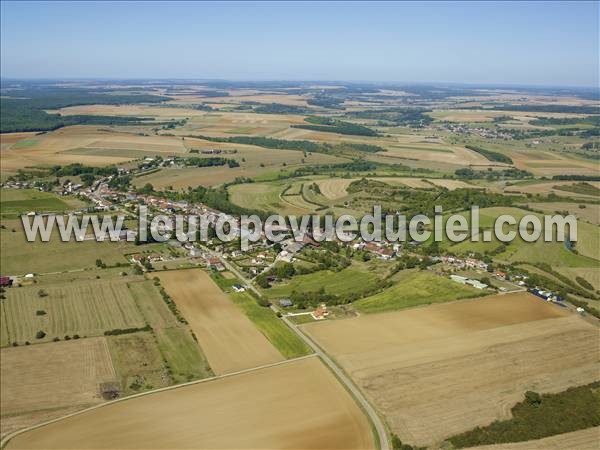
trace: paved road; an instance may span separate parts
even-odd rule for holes
[[[336,376],[341,383],[350,391],[356,400],[368,415],[376,430],[380,445],[380,450],[390,450],[390,445],[385,427],[381,419],[364,395],[354,383],[336,363],[308,336],[301,331],[298,327],[283,315],[282,319],[298,336],[302,340],[314,351]],[[223,265],[240,279],[255,293],[262,298],[262,293],[241,273],[230,263],[215,252],[205,247],[202,247],[213,256],[219,258]],[[279,310],[275,305],[271,305],[271,309],[277,313]]]

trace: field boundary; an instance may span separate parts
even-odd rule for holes
[[[167,386],[117,399],[96,405],[38,424],[27,427],[9,434],[0,441],[0,449],[5,448],[9,441],[15,437],[22,434],[68,418],[76,416],[81,414],[117,403],[148,395],[212,381],[265,369],[313,357],[317,357],[317,354],[313,353],[305,356],[289,359],[238,371],[183,383],[171,386]]]

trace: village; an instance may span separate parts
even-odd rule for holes
[[[193,238],[185,243],[172,238],[173,226],[161,223],[148,231],[157,231],[162,235],[172,235],[165,243],[169,252],[142,251],[129,257],[129,262],[143,272],[152,271],[156,266],[166,268],[165,263],[184,263],[205,267],[216,272],[223,272],[227,270],[226,264],[232,266],[250,283],[256,282],[262,274],[269,286],[284,281],[272,272],[278,264],[295,264],[306,249],[329,253],[321,244],[324,237],[319,231],[310,229],[298,240],[294,238],[291,228],[285,225],[275,225],[270,231],[284,235],[284,239],[277,244],[269,241],[263,229],[258,242],[252,242],[245,250],[240,247],[239,240],[225,243],[213,237],[202,244]],[[561,303],[562,297],[541,286],[527,286],[527,275],[516,272],[510,274],[499,268],[493,269],[490,263],[486,262],[472,254],[464,258],[450,254],[426,254],[419,249],[420,242],[412,241],[406,243],[378,242],[365,242],[360,239],[349,242],[334,236],[335,245],[347,251],[363,255],[363,259],[374,258],[391,267],[401,258],[411,258],[438,275],[482,291],[505,293],[525,290],[529,288],[532,293],[545,300]],[[89,206],[70,213],[78,216],[94,211],[113,215],[119,213],[133,220],[142,205],[148,208],[148,222],[156,215],[182,215],[186,219],[193,215],[207,222],[212,231],[220,220],[230,224],[233,233],[239,232],[240,226],[238,218],[200,203],[193,203],[183,200],[171,200],[152,193],[144,193],[139,189],[120,190],[110,187],[112,175],[97,180],[88,188],[70,182],[58,187],[57,193],[63,196],[73,196],[85,201]],[[290,309],[289,316],[309,314],[316,320],[322,320],[328,316],[326,303],[322,303],[313,311],[308,312],[296,311],[292,302],[288,297],[278,298],[278,304],[283,310]],[[158,165],[165,166],[176,164],[176,158],[157,159],[147,158],[133,170],[119,169],[119,176],[151,170]],[[2,276],[1,281],[3,288],[32,279],[33,274],[28,274],[24,277],[19,275]],[[126,227],[118,235],[119,240],[137,242],[139,230],[134,226]],[[6,189],[27,189],[32,187],[28,183],[5,182],[2,187]],[[243,292],[249,286],[237,285],[232,288],[236,292]],[[48,214],[44,211],[31,211],[27,215]],[[491,285],[490,276],[500,284]],[[84,237],[89,240],[97,238],[89,234]],[[209,149],[201,152],[214,152]]]

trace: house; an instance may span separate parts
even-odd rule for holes
[[[279,260],[286,262],[291,263],[293,259],[293,254],[289,252],[286,250],[282,250],[278,255]]]
[[[321,245],[311,237],[307,235],[304,235],[302,239],[302,242],[304,245],[308,245],[314,247],[318,247]]]
[[[294,304],[293,303],[290,299],[283,299],[279,300],[279,305],[282,307],[290,307]]]
[[[312,313],[311,311],[311,316],[316,320],[322,320],[326,318],[329,314],[327,307],[325,303],[321,303],[319,307],[317,307]]]
[[[198,257],[202,256],[202,251],[199,249],[195,247],[191,247],[189,250],[189,255],[192,257]]]
[[[219,259],[220,258],[208,258],[206,262],[209,269],[216,270],[220,272],[225,270],[224,266]]]
[[[391,260],[395,255],[395,254],[394,250],[387,248],[381,248],[376,252],[381,259],[387,260]]]
[[[232,286],[233,290],[237,293],[245,292],[246,288],[243,286],[239,284],[236,284]]]
[[[6,276],[0,276],[0,287],[8,287],[12,286],[13,281],[10,277]]]

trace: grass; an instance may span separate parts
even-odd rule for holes
[[[545,394],[540,396],[533,393],[526,393],[525,400],[515,405],[512,409],[512,418],[504,421],[497,421],[485,427],[478,427],[470,431],[460,434],[449,439],[454,448],[460,448],[503,443],[528,441],[593,427],[600,425],[600,381],[588,385],[570,388],[565,391],[554,394]]]
[[[117,372],[123,393],[131,394],[165,386],[169,384],[169,378],[160,353],[150,332],[140,332],[136,333],[109,337],[108,342],[112,361]]]
[[[25,190],[3,189],[0,193],[0,213],[2,218],[13,218],[25,213],[33,211],[38,212],[60,212],[72,209],[70,205],[55,195],[50,193],[33,190]]]
[[[2,326],[3,333],[1,339],[2,346],[15,342],[22,344],[27,340],[33,343],[48,341],[56,337],[63,339],[67,335],[93,336],[100,335],[109,330],[142,327],[146,325],[123,279],[105,280],[83,281],[44,287],[43,291],[48,295],[41,297],[39,294],[40,286],[17,287],[9,289],[5,292],[6,299],[2,300],[2,313],[0,321],[5,322]],[[36,339],[36,334],[39,330],[47,333],[43,339]],[[39,316],[36,311],[44,311]]]
[[[185,327],[172,327],[154,330],[159,349],[163,357],[170,372],[173,382],[178,383],[210,377],[214,375],[206,359],[202,353],[198,345],[193,339],[190,330]]]
[[[560,185],[554,186],[554,190],[555,189],[563,191],[570,192],[577,194],[588,195],[598,197],[600,197],[600,189],[588,183],[583,182],[570,185]]]
[[[151,280],[145,280],[128,283],[128,288],[145,320],[154,328],[161,328],[175,326],[178,322],[168,308]]]
[[[459,254],[467,254],[471,252],[484,253],[500,251],[495,258],[501,261],[510,262],[522,261],[533,262],[542,262],[557,266],[570,267],[598,267],[600,258],[600,236],[598,226],[578,220],[578,240],[575,246],[579,254],[574,253],[566,248],[563,242],[552,241],[548,242],[543,242],[543,234],[537,242],[529,243],[522,240],[519,236],[511,242],[507,243],[504,251],[500,247],[504,244],[492,236],[491,242],[484,242],[480,232],[480,241],[474,242],[467,240],[453,245],[447,240],[442,243],[442,247],[447,247],[449,251]],[[485,229],[492,231],[496,218],[503,214],[511,215],[518,221],[527,214],[532,214],[540,218],[543,224],[543,215],[512,207],[493,207],[480,210],[480,223],[481,233]],[[505,231],[517,231],[517,226],[511,227],[505,226]],[[464,215],[469,222],[469,213],[460,213]]]
[[[459,299],[475,297],[485,295],[484,291],[456,283],[450,279],[438,276],[428,272],[416,272],[409,277],[378,294],[354,302],[353,307],[363,313],[377,313],[396,310],[404,308],[436,303],[440,303]]]
[[[0,230],[0,261],[3,275],[22,275],[28,273],[62,272],[68,270],[79,270],[95,267],[95,259],[101,259],[106,265],[113,265],[117,263],[127,263],[123,253],[132,253],[139,250],[134,244],[121,241],[117,243],[88,241],[78,242],[61,242],[57,232],[53,233],[49,242],[42,242],[38,240],[34,242],[26,242],[21,220],[3,220],[2,224],[6,227]]]
[[[181,325],[168,308],[158,291],[158,287],[154,286],[154,282],[149,280],[128,283],[128,287],[139,309],[146,321],[153,327],[156,343],[173,382],[178,383],[209,377],[214,375],[200,347],[194,340],[189,327]]]
[[[354,268],[352,266],[337,272],[327,270],[320,271],[310,274],[294,276],[291,280],[275,285],[269,289],[264,290],[264,294],[271,298],[279,298],[289,296],[293,291],[302,292],[310,292],[317,291],[323,287],[327,293],[344,296],[346,294],[365,291],[373,288],[379,279],[375,274]]]
[[[311,353],[310,348],[293,333],[285,324],[282,320],[278,318],[272,310],[266,307],[259,306],[254,299],[247,293],[241,293],[237,294],[231,294],[230,297],[235,304],[240,307],[243,311],[255,325],[279,351],[285,358],[293,358],[306,355]]]

